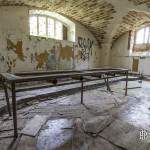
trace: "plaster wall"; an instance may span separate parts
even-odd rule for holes
[[[102,45],[101,54],[101,60],[100,64],[102,67],[105,66],[122,66],[129,67],[131,64],[128,65],[128,61],[129,63],[133,63],[130,61],[134,58],[128,58],[128,55],[125,55],[128,53],[123,54],[124,49],[126,53],[127,50],[126,47],[123,47],[121,56],[119,59],[119,54],[116,54],[116,56],[113,56],[113,61],[111,58],[112,52],[113,54],[111,47],[112,40],[118,29],[123,20],[123,16],[124,18],[129,12],[130,11],[134,10],[138,12],[148,12],[150,11],[149,9],[144,3],[140,5],[136,5],[136,7],[133,2],[126,0],[112,0],[111,3],[113,5],[116,12],[116,13],[113,14],[113,18],[109,23],[107,26],[106,33],[104,41],[104,45]],[[109,3],[111,1],[109,0],[105,0]],[[116,47],[119,49],[120,46],[116,46],[115,49]],[[118,65],[113,65],[116,64]],[[118,41],[117,43],[119,43]]]
[[[110,66],[113,67],[122,67],[127,68],[131,70],[132,70],[133,60],[134,59],[139,59],[138,72],[141,73],[145,75],[150,75],[150,71],[149,67],[150,65],[150,58],[149,56],[139,57],[141,56],[130,55],[130,50],[128,48],[128,33],[127,33],[123,35],[114,43],[114,44],[111,50],[110,57]]]
[[[76,22],[75,21],[76,29],[76,33],[75,42],[63,41],[46,38],[37,37],[29,35],[29,8],[22,6],[13,7],[13,6],[4,7],[0,7],[0,72],[17,72],[28,71],[45,70],[68,69],[83,69],[95,67],[98,67],[99,63],[99,58],[100,54],[99,47],[96,40],[92,34],[83,26]],[[79,43],[80,40],[80,45]]]
[[[91,52],[93,52],[89,54],[93,57],[89,57],[89,61],[88,58],[86,60],[80,59],[76,59],[76,65],[77,63],[76,68],[79,69],[83,69],[88,68],[99,67],[100,65],[100,57],[101,53],[98,43],[95,38],[91,32],[89,32],[89,30],[80,24],[76,22],[76,35],[77,47],[78,47],[76,50],[77,53],[78,51],[78,48],[79,48],[80,50],[80,47],[78,43],[79,41],[79,37],[83,38],[83,41],[84,39],[86,43],[88,40],[89,39],[92,43],[93,41]],[[87,49],[87,50],[84,50],[86,54],[88,52],[88,49],[86,45],[84,44]]]

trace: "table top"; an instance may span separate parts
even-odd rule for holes
[[[92,68],[94,69],[82,70],[65,70],[51,71],[31,72],[17,73],[13,74],[7,73],[2,73],[0,74],[3,79],[7,82],[12,82],[19,83],[23,82],[38,81],[51,80],[63,78],[82,78],[84,76],[91,76],[104,74],[115,73],[123,73],[128,71],[128,69],[120,68]]]

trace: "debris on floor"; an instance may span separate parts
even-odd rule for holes
[[[16,143],[18,150],[75,150],[79,149],[84,150],[138,150],[145,150],[150,149],[150,147],[148,139],[142,141],[140,138],[140,131],[145,130],[149,133],[150,129],[149,114],[150,116],[149,107],[150,107],[149,102],[150,95],[149,92],[150,88],[150,84],[145,81],[142,84],[142,88],[138,89],[129,89],[128,96],[125,97],[123,87],[124,87],[123,82],[119,82],[115,84],[111,85],[111,87],[115,92],[111,93],[107,92],[105,88],[99,88],[95,90],[84,91],[84,103],[82,106],[80,103],[80,93],[76,93],[72,95],[66,95],[59,97],[55,98],[45,99],[41,101],[30,101],[30,104],[25,105],[19,108],[17,112],[18,116],[18,124],[19,136]],[[13,124],[12,117],[10,117],[6,114],[0,117],[0,150],[6,150],[13,145]],[[135,81],[129,83],[129,87],[135,85]]]

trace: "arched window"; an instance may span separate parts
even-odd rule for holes
[[[149,43],[150,45],[150,25],[146,25],[148,26],[143,27],[136,32],[135,40],[135,44],[148,44]]]
[[[30,35],[44,37],[51,38],[59,40],[66,40],[74,42],[75,40],[75,24],[73,22],[66,18],[56,13],[47,11],[39,10],[30,10],[29,12],[30,18],[29,16],[30,31]]]
[[[130,41],[130,55],[139,56],[150,56],[150,23],[146,23],[142,25],[139,29],[132,31],[131,38],[128,39],[132,39]]]

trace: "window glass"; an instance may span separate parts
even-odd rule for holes
[[[60,40],[68,40],[67,35],[68,37],[68,28],[65,24],[58,20],[49,16],[45,15],[37,14],[39,15],[30,15],[29,21],[30,27],[30,35],[45,37],[48,37]]]
[[[144,41],[144,28],[140,30],[139,30],[136,35],[136,44],[142,44]]]
[[[54,38],[54,19],[48,18],[48,37]]]
[[[145,30],[145,36],[144,43],[148,43],[149,37],[149,27],[146,27]]]
[[[67,40],[68,38],[68,29],[64,24],[63,26],[63,40]]]
[[[38,17],[39,31],[39,35],[42,36],[46,36],[46,17],[40,16]]]
[[[55,25],[55,35],[56,39],[62,40],[62,31],[63,27],[61,22],[56,20]]]
[[[150,42],[150,35],[149,37],[149,44]]]
[[[30,34],[33,35],[37,35],[37,17],[35,16],[30,16],[30,21],[29,19],[30,27]]]

